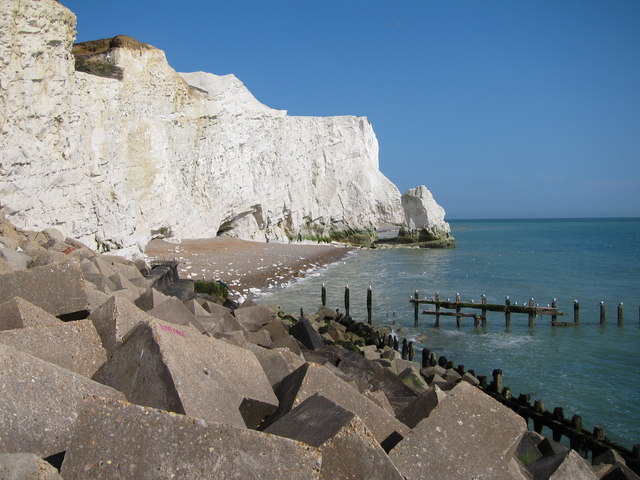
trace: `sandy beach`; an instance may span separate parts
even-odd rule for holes
[[[152,241],[147,245],[145,252],[151,260],[179,260],[180,277],[198,280],[221,280],[227,283],[234,298],[255,296],[262,291],[284,285],[295,278],[304,276],[306,273],[341,260],[353,249],[348,247],[325,244],[318,245],[310,244],[287,244],[251,242],[228,237],[217,237],[209,239],[184,240],[180,243],[172,243],[158,239]]]

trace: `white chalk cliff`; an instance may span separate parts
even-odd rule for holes
[[[405,228],[411,231],[415,231],[424,230],[427,236],[435,239],[448,236],[451,232],[449,224],[444,221],[445,213],[444,208],[437,203],[432,194],[426,186],[422,185],[421,186],[411,189],[404,193],[401,198],[402,205],[405,215]]]
[[[317,237],[342,232],[375,230],[379,222],[403,223],[405,217],[397,188],[378,170],[378,142],[368,119],[349,116],[333,117],[293,117],[259,103],[235,76],[200,73],[179,74],[170,68],[162,51],[126,37],[85,44],[78,51],[92,66],[103,70],[99,75],[77,71],[71,50],[75,36],[75,15],[55,0],[1,0],[0,7],[0,205],[14,224],[31,229],[54,227],[100,250],[141,246],[156,235],[183,238],[211,237],[221,233],[262,241]]]

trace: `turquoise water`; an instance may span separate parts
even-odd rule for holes
[[[640,395],[640,219],[567,219],[563,220],[475,220],[450,222],[458,244],[455,249],[437,250],[410,249],[363,250],[287,288],[266,295],[261,302],[279,304],[289,311],[305,310],[314,311],[320,303],[321,283],[327,284],[329,306],[343,308],[344,286],[348,284],[351,292],[351,315],[360,321],[366,318],[366,288],[372,285],[374,324],[394,323],[399,335],[416,339],[418,348],[425,347],[489,378],[494,367],[504,371],[504,385],[510,387],[513,394],[526,393],[543,401],[547,411],[562,405],[566,418],[580,413],[586,429],[604,425],[607,438],[629,447],[640,442],[640,410],[636,403]],[[452,317],[442,317],[440,329],[432,328],[434,318],[421,315],[419,328],[413,329],[413,308],[407,299],[417,289],[423,298],[439,292],[442,299],[454,298],[458,291],[463,299],[479,302],[482,294],[486,294],[489,303],[503,303],[507,294],[513,303],[523,304],[533,297],[539,305],[547,305],[556,297],[559,309],[567,314],[561,320],[573,322],[573,299],[580,301],[580,325],[576,327],[551,327],[549,317],[539,317],[534,328],[528,328],[526,315],[512,315],[510,330],[505,329],[503,314],[489,312],[487,328],[474,328],[472,319],[464,319],[460,330]],[[607,308],[607,325],[599,326],[599,305],[602,300]],[[625,322],[621,328],[617,324],[617,304],[624,302]]]

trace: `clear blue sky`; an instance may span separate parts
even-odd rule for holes
[[[225,1],[111,0],[103,3],[90,0],[62,0],[78,17],[78,42],[126,34],[164,50],[171,65],[178,71],[206,71],[218,74],[235,73],[261,102],[294,115],[360,115],[369,117],[380,142],[380,168],[402,191],[425,183],[447,211],[447,218],[640,216],[640,0],[320,0],[233,0]]]

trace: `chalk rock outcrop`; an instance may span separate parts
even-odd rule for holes
[[[378,169],[378,141],[366,117],[293,117],[259,103],[236,77],[200,73],[178,74],[168,65],[163,51],[126,37],[83,43],[72,48],[75,32],[75,15],[55,0],[3,0],[0,8],[0,200],[13,224],[38,230],[51,225],[91,246],[104,250],[143,245],[154,236],[197,238],[226,234],[254,240],[281,240],[327,237],[337,233],[375,230],[380,220],[400,224],[404,218],[397,188]]]
[[[423,185],[409,190],[402,195],[401,200],[405,216],[405,224],[399,235],[401,237],[409,237],[418,242],[425,242],[452,241],[450,225],[444,220],[445,214],[444,208],[437,203],[432,194],[426,186]]]

